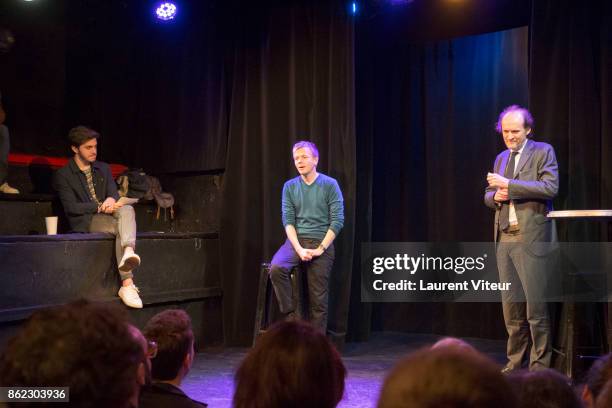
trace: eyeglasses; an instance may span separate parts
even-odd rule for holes
[[[148,339],[147,344],[147,351],[146,356],[150,359],[152,359],[156,357],[158,352],[158,346],[156,342]]]

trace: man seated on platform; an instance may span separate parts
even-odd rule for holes
[[[307,275],[310,322],[322,332],[326,333],[327,325],[328,297],[330,273],[333,265],[335,254],[333,242],[343,226],[344,220],[343,196],[336,180],[317,171],[319,153],[314,143],[307,141],[300,141],[293,146],[293,160],[299,175],[284,184],[282,195],[282,219],[287,239],[273,257],[271,264],[270,276],[281,311],[289,321],[294,318],[294,298],[290,278],[290,270],[301,263],[305,266]]]
[[[142,346],[131,334],[125,311],[117,306],[80,300],[62,306],[36,311],[9,341],[0,359],[0,387],[65,387],[70,407],[101,407],[134,408],[138,406],[138,393],[144,382],[145,366],[145,354]],[[22,402],[8,405],[18,407],[34,407],[63,406],[62,402]]]
[[[143,332],[148,341],[157,343],[157,352],[151,356],[151,372],[152,382],[150,387],[144,389],[140,398],[140,408],[166,407],[179,408],[202,408],[208,405],[189,398],[180,388],[181,383],[190,371],[195,354],[194,347],[194,336],[190,318],[185,311],[178,309],[170,309],[159,313],[152,317],[146,324]]]
[[[6,114],[2,105],[2,95],[0,91],[0,192],[7,194],[19,194],[20,191],[10,186],[7,181],[8,169],[8,157],[10,146],[9,129],[4,123],[6,118]],[[4,54],[8,52],[14,43],[14,39],[10,31],[2,28],[0,31],[0,54]]]
[[[122,284],[118,294],[126,306],[134,308],[142,308],[142,302],[139,296],[139,292],[133,281],[133,269],[140,265],[140,257],[135,253],[136,229],[134,207],[120,203],[117,188],[108,164],[96,160],[98,133],[84,126],[79,126],[70,130],[68,137],[74,156],[67,164],[56,172],[54,179],[54,187],[58,194],[73,232],[85,233],[90,232],[103,232],[115,235],[115,249],[118,268]]]

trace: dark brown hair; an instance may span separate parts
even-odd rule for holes
[[[477,352],[469,352],[457,347],[442,347],[435,349],[423,349],[409,355],[398,363],[385,379],[378,403],[378,408],[461,408],[465,407],[484,408],[488,407],[495,408],[515,407],[515,398],[509,383],[500,372],[500,368],[485,356]]]
[[[259,340],[240,365],[235,376],[236,389],[232,404],[236,408],[283,408],[287,407],[298,408],[331,408],[336,406],[343,397],[346,370],[338,353],[328,339],[310,324],[303,322],[282,322],[271,327]]]
[[[536,371],[520,371],[513,373],[508,377],[510,382],[517,393],[520,408],[581,408],[582,404],[570,384],[570,379],[558,372],[552,369],[544,369]]]
[[[71,129],[70,130],[68,135],[68,139],[71,145],[78,148],[78,147],[92,139],[98,139],[100,135],[96,131],[85,126],[78,126]]]
[[[69,387],[70,406],[79,407],[126,407],[138,385],[138,368],[145,355],[142,347],[129,332],[126,316],[122,310],[103,304],[98,304],[80,300],[66,305],[35,312],[15,336],[11,338],[0,360],[0,386]],[[36,407],[45,407],[45,403],[36,403]]]
[[[176,378],[187,354],[191,352],[194,340],[191,320],[188,314],[184,310],[178,309],[170,309],[161,312],[152,317],[147,323],[144,328],[143,333],[146,338],[156,342],[158,349],[156,357],[151,360],[152,370],[152,378],[155,380],[171,380]]]

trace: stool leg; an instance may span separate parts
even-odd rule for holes
[[[270,264],[265,263],[261,265],[258,289],[257,302],[255,316],[253,339],[253,345],[255,344],[256,340],[262,329],[262,323],[265,316],[267,318],[269,306],[269,300],[270,294],[269,285],[270,287],[269,276]]]
[[[264,311],[262,319],[262,325],[264,331],[269,327],[271,318],[271,312],[273,293],[272,281],[271,281],[269,273],[267,275],[265,293],[265,304]]]

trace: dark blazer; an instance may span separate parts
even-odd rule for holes
[[[207,407],[207,404],[193,400],[190,398],[179,388],[167,383],[154,382],[150,387],[144,389],[141,393],[139,407],[142,408],[198,408]]]
[[[94,199],[90,196],[85,175],[81,172],[73,158],[69,160],[68,164],[56,171],[53,182],[54,188],[57,192],[73,232],[88,232],[93,215],[97,213],[98,205]],[[120,198],[109,165],[103,162],[95,161],[92,165],[94,187],[98,200],[103,201],[109,197],[113,197],[116,201]]]
[[[528,139],[515,170],[515,178],[509,182],[509,197],[513,200],[517,218],[525,243],[531,244],[536,242],[557,243],[555,222],[546,216],[548,212],[552,210],[552,200],[557,195],[559,187],[558,167],[554,150],[549,144]],[[484,200],[486,205],[495,209],[494,240],[498,241],[499,219],[501,206],[494,202],[495,188],[486,187]],[[507,149],[498,155],[494,163],[493,172],[500,174],[504,173],[511,152]],[[548,251],[556,246],[534,245],[529,248],[535,252]]]

